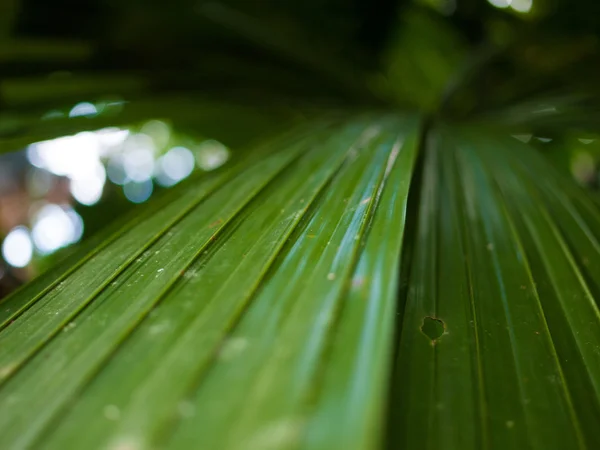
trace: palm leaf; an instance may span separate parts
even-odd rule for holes
[[[94,43],[22,41],[0,48],[0,60],[8,69],[0,83],[0,153],[19,149],[32,142],[107,126],[128,126],[150,118],[170,118],[187,131],[211,134],[236,148],[230,161],[216,172],[197,175],[87,240],[66,260],[0,302],[0,440],[3,448],[102,448],[132,450],[151,448],[264,449],[591,449],[600,447],[600,246],[600,213],[598,201],[553,167],[536,149],[513,138],[509,134],[572,127],[595,131],[596,101],[589,95],[528,99],[495,109],[475,99],[470,82],[489,60],[506,56],[491,45],[468,57],[452,79],[447,74],[460,63],[467,44],[424,10],[410,9],[406,25],[386,53],[386,77],[334,58],[335,39],[315,52],[301,34],[275,32],[270,22],[222,5],[208,3],[198,9],[204,20],[224,27],[213,35],[230,43],[229,29],[241,47],[257,49],[263,65],[237,61],[237,55],[206,55],[203,70],[153,70],[169,58],[168,51],[156,52],[157,64],[134,73],[111,70],[84,75],[95,50]],[[119,114],[40,120],[49,110],[65,113],[78,101],[102,101],[114,94],[128,98]],[[70,79],[41,76],[60,59],[76,72]],[[430,116],[372,109],[396,102],[430,112]],[[159,9],[147,8],[147,32],[162,19]],[[446,124],[440,114],[451,110],[471,119]],[[188,31],[186,21],[164,42],[179,43]],[[192,85],[183,95],[169,90],[180,81]],[[211,97],[197,85],[228,88]],[[544,100],[556,106],[552,111],[537,109]],[[32,62],[30,70],[18,74],[21,62]]]
[[[392,393],[389,434],[391,448],[481,448],[504,446],[543,448],[583,448],[598,444],[594,426],[598,412],[598,308],[592,295],[598,288],[598,213],[594,203],[531,149],[513,139],[473,129],[442,128],[428,132],[423,164],[415,166],[420,132],[415,118],[367,116],[344,122],[326,120],[282,137],[211,177],[186,184],[147,209],[60,276],[43,278],[6,300],[5,328],[0,334],[2,377],[0,408],[12,412],[1,417],[0,428],[7,446],[147,448],[151,446],[225,448],[371,448],[381,442],[388,388]],[[404,234],[409,185],[417,170],[411,193],[418,220]],[[402,315],[393,377],[389,379],[391,353],[394,346],[394,309]],[[406,280],[404,303],[396,307],[397,292],[403,276]],[[401,278],[398,257],[404,236],[407,243]],[[530,176],[543,171],[543,180]]]
[[[597,273],[586,266],[598,257],[597,241],[589,229],[598,230],[598,216],[593,204],[572,183],[555,173],[548,163],[518,141],[490,136],[471,130],[462,133],[456,130],[437,133],[429,148],[426,177],[423,183],[418,245],[414,254],[396,365],[391,439],[398,447],[491,448],[593,448],[598,445],[595,427],[599,401],[593,386],[598,379],[598,308],[590,291],[598,284]],[[424,335],[424,322],[429,316],[443,322],[443,333],[433,340]],[[579,246],[570,248],[566,241],[573,240]],[[584,218],[577,208],[591,214]],[[568,189],[573,195],[569,198],[563,193]],[[543,173],[542,179],[531,175]]]
[[[164,439],[174,415],[196,388],[198,380],[206,376],[206,387],[213,383],[211,373],[227,372],[214,380],[254,370],[263,383],[274,380],[268,393],[257,387],[246,405],[252,407],[245,421],[237,421],[240,430],[231,437],[231,445],[252,438],[261,446],[257,430],[267,429],[283,414],[298,415],[298,419],[280,423],[284,429],[298,427],[321,368],[320,362],[339,326],[348,336],[338,345],[343,351],[345,339],[381,341],[368,372],[338,371],[345,365],[354,366],[368,348],[348,356],[345,351],[327,376],[350,387],[366,377],[372,379],[371,390],[381,391],[391,341],[397,265],[395,261],[402,239],[402,232],[386,237],[384,231],[390,227],[402,230],[407,192],[415,156],[416,125],[413,119],[356,120],[344,125],[312,124],[310,136],[295,133],[289,144],[274,144],[252,155],[256,162],[235,166],[204,182],[192,184],[163,200],[159,210],[151,210],[147,219],[126,228],[52,288],[44,287],[40,295],[6,319],[12,322],[0,335],[1,346],[11,350],[2,354],[4,405],[14,413],[3,417],[4,440],[12,445],[29,445],[41,437],[47,445],[78,445],[123,439]],[[51,440],[47,439],[48,425],[64,414],[66,405],[94,376],[99,387],[89,386],[90,396],[79,404],[83,412],[72,416],[87,421],[86,414],[119,411],[120,421],[103,420],[80,435],[78,423],[66,421]],[[243,397],[235,394],[246,385],[240,382],[227,395],[233,409],[216,407],[203,413],[219,424],[201,437],[208,442],[218,442]],[[358,405],[372,404],[372,422],[381,411],[382,397],[369,395],[359,383],[353,401]],[[109,398],[91,393],[107,384],[114,386],[117,378],[120,388]],[[359,436],[367,443],[373,439],[373,423],[363,425]],[[148,395],[164,405],[148,415]],[[362,315],[372,296],[372,317],[361,325]],[[326,392],[323,408],[340,399]],[[131,371],[130,357],[146,354]],[[6,301],[12,305],[29,293],[25,291]],[[47,380],[33,392],[30,387],[36,378]],[[319,430],[315,421],[315,439],[331,439]],[[136,393],[126,398],[120,395],[134,386]],[[179,383],[167,382],[176,369]],[[251,413],[260,404],[265,416]],[[200,396],[219,392],[209,389],[199,391]],[[344,424],[357,421],[353,415],[342,420]],[[33,403],[40,414],[30,418]],[[293,387],[295,396],[280,395]],[[245,358],[232,358],[236,352],[249,355]],[[378,271],[378,279],[370,280],[372,271]],[[275,340],[271,331],[281,328]],[[27,434],[18,425],[27,423]],[[188,355],[201,349],[191,361]],[[257,350],[243,351],[246,344]],[[345,301],[356,306],[344,309]],[[91,338],[94,344],[81,346]],[[287,430],[285,439],[294,438]]]

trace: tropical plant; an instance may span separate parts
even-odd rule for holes
[[[529,23],[485,5],[477,22],[460,6],[451,21],[424,5],[400,8],[400,26],[391,2],[351,4],[330,24],[326,7],[337,3],[282,5],[270,1],[258,15],[247,2],[196,4],[175,2],[172,15],[154,1],[142,7],[134,0],[102,10],[115,22],[111,30],[89,31],[91,43],[13,40],[0,54],[7,69],[1,86],[0,149],[8,152],[40,140],[115,124],[129,125],[150,118],[168,118],[183,130],[224,140],[233,150],[229,163],[211,173],[198,173],[90,237],[63,260],[0,302],[0,441],[2,448],[53,448],[132,450],[151,448],[254,449],[600,449],[600,211],[597,195],[577,185],[560,161],[579,138],[595,146],[596,119],[594,45],[586,26],[573,35],[568,17],[552,23],[560,9]],[[98,101],[118,95],[128,100],[121,110],[93,117],[38,119],[44,112],[92,98]],[[72,76],[47,78],[40,75],[59,68],[72,70]],[[559,41],[544,41],[559,25],[564,27]],[[452,2],[423,2],[445,11]],[[537,52],[542,42],[550,42],[550,55]],[[131,70],[121,69],[131,57]]]

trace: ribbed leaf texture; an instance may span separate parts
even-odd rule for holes
[[[600,311],[600,211],[596,203],[527,145],[483,129],[438,126],[425,132],[418,117],[369,115],[351,120],[316,121],[244,154],[216,173],[189,181],[89,243],[62,268],[45,274],[0,304],[0,440],[2,448],[98,449],[135,450],[151,448],[254,449],[543,449],[600,448]]]
[[[541,156],[512,138],[499,138],[478,130],[456,130],[434,133],[427,144],[419,215],[392,387],[393,397],[390,421],[391,448],[464,449],[500,448],[562,449],[595,448],[600,447],[598,389],[600,378],[600,317],[597,304],[600,273],[598,269],[600,220],[597,208],[572,182],[557,174]],[[439,335],[428,339],[423,332],[430,317],[442,324]]]

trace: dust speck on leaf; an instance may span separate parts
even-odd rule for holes
[[[163,321],[150,326],[149,330],[149,334],[152,335],[157,335],[162,333],[166,331],[170,328],[170,322],[168,321]]]
[[[191,269],[193,270],[188,270],[186,273],[185,270],[182,274],[185,279],[193,279],[197,277],[198,275],[198,274],[195,270]]]
[[[222,224],[223,222],[223,220],[221,219],[219,219],[213,222],[209,225],[209,228],[214,228]]]
[[[334,274],[336,273],[330,273],[327,275],[327,279],[331,281],[335,280],[336,275]]]
[[[267,426],[259,430],[244,446],[244,450],[272,450],[284,448],[289,448],[298,440],[302,428],[303,422],[297,419],[282,419]]]
[[[74,322],[69,322],[62,330],[66,332],[76,327],[76,323]]]
[[[225,360],[230,360],[241,354],[248,347],[248,343],[247,339],[243,338],[230,338],[225,341],[222,346],[219,355],[220,359]]]

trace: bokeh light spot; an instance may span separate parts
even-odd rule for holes
[[[193,153],[188,149],[184,147],[175,147],[170,150],[159,160],[158,173],[156,176],[157,181],[164,186],[170,186],[176,184],[190,175],[194,169],[195,161]]]
[[[33,247],[30,235],[28,229],[22,226],[19,226],[10,231],[8,235],[5,238],[2,245],[2,253],[3,257],[8,264],[14,267],[21,268],[27,266],[31,260],[33,253]]]
[[[489,3],[493,6],[499,8],[507,8],[510,6],[511,2],[511,0],[488,0]]]
[[[144,202],[148,200],[152,194],[153,190],[153,184],[151,179],[140,182],[130,182],[126,183],[123,187],[123,191],[126,198],[133,203],[139,204]]]
[[[55,204],[47,204],[40,209],[36,215],[32,231],[33,241],[36,247],[41,254],[49,254],[61,248],[76,242],[81,239],[83,232],[83,222],[81,218],[72,208],[66,207],[64,208]]]
[[[154,161],[155,146],[153,140],[147,135],[141,134],[137,134],[129,137],[125,143],[123,157],[123,166],[126,174],[129,179],[135,182],[144,182],[150,179],[154,171],[155,159]]]
[[[82,102],[77,104],[70,110],[69,115],[70,118],[79,117],[93,117],[98,115],[98,110],[94,104],[87,102]]]
[[[197,149],[196,157],[198,165],[201,169],[208,171],[213,170],[223,165],[229,159],[229,151],[225,145],[215,140],[209,140],[200,144]]]
[[[141,129],[141,133],[147,135],[151,137],[158,148],[162,148],[168,145],[171,136],[171,129],[169,125],[162,121],[158,120],[151,120],[143,125]]]
[[[510,3],[511,8],[516,11],[522,13],[527,13],[531,11],[533,4],[532,0],[512,0]]]
[[[596,175],[595,161],[593,157],[590,153],[586,152],[578,152],[572,157],[571,164],[571,172],[575,178],[579,183],[584,185],[591,182]]]
[[[76,176],[71,178],[70,189],[71,193],[75,199],[81,204],[88,206],[94,205],[101,199],[106,181],[106,171],[104,167],[100,162],[95,167],[95,168],[87,173]]]
[[[118,185],[122,185],[129,181],[124,167],[123,156],[119,154],[110,158],[107,164],[107,175],[111,182]]]

